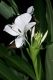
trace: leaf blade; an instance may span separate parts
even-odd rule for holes
[[[9,6],[3,1],[1,1],[0,4],[0,14],[7,19],[9,19],[9,18],[14,16],[15,15],[16,15],[13,9],[11,9],[13,8]]]

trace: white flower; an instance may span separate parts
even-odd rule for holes
[[[17,48],[21,47],[25,42],[26,37],[25,36],[27,35],[27,31],[31,29],[36,23],[37,22],[30,22],[30,21],[32,17],[29,13],[25,13],[17,17],[12,25],[9,24],[5,26],[4,31],[8,33],[13,36],[17,36],[17,38],[15,40],[15,44]]]

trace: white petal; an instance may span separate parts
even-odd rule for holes
[[[31,6],[27,9],[27,13],[28,13],[32,15],[34,11],[34,8],[35,7]]]
[[[25,41],[24,37],[23,36],[21,37],[17,37],[15,40],[15,44],[18,49],[19,47],[20,49],[21,45],[22,47]]]
[[[25,29],[26,31],[30,30],[34,25],[35,27],[36,22],[30,22],[29,24],[28,22],[28,26],[27,24]]]
[[[35,30],[35,25],[32,29],[31,34],[31,43],[32,41],[33,36],[34,38]]]
[[[21,15],[16,18],[14,23],[17,25],[17,29],[18,27],[21,31],[24,30],[25,25],[27,25],[30,21],[32,17],[30,14],[26,13],[25,13]]]
[[[8,33],[13,36],[17,36],[19,34],[17,32],[13,31],[11,27],[10,26],[12,25],[6,25],[3,31],[7,32]]]

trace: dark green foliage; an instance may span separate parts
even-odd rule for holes
[[[46,50],[46,61],[45,59],[46,67],[45,65],[46,73],[46,80],[53,80],[53,11],[52,6],[50,0],[46,0],[46,6],[47,4],[46,9],[47,7],[46,12],[46,16],[48,27],[48,31],[49,31],[48,35],[49,39],[48,37],[48,42],[47,43],[49,44]]]
[[[12,50],[5,48],[3,45],[0,45],[0,74],[2,74],[3,77],[5,77],[7,80],[15,80],[15,78],[16,78],[16,80],[22,80],[23,77],[23,80],[24,80],[24,76],[26,76],[27,75],[28,77],[31,77],[33,79],[35,78],[35,74],[34,73],[33,67],[31,66],[32,65],[27,62],[23,58],[16,55],[16,53],[15,52],[12,53]],[[19,71],[21,75],[19,75]],[[15,74],[15,72],[17,73]],[[13,73],[14,72],[14,73]],[[14,75],[14,76],[13,75]],[[17,75],[17,76],[16,75]],[[16,77],[17,77],[17,78]]]
[[[48,35],[47,40],[44,42],[43,46],[46,46],[41,49],[42,46],[38,46],[40,45],[40,41],[39,44],[37,44],[40,39],[39,38],[36,43],[36,40],[35,42],[32,46],[30,43],[30,47],[28,51],[29,53],[28,59],[29,57],[29,62],[24,59],[22,55],[22,51],[20,55],[20,52],[18,56],[18,52],[16,52],[16,49],[11,49],[7,48],[2,44],[0,44],[0,79],[5,80],[44,80],[46,77],[46,80],[53,80],[53,11],[52,6],[50,0],[34,0],[34,8],[35,10],[33,16],[36,21],[37,21],[36,26],[37,31],[36,32],[38,31],[39,33],[39,31],[43,33],[44,34],[48,28]],[[17,3],[16,5],[15,0],[7,0],[8,4],[9,3],[8,5],[5,1],[1,0],[0,5],[0,15],[2,15],[5,19],[9,19],[10,18],[18,15],[19,13]],[[42,53],[45,58],[45,60],[43,57],[41,60],[41,54],[40,56],[41,50],[42,52]],[[45,69],[43,68],[42,63],[44,64],[45,64]],[[44,51],[43,49],[46,48],[46,52],[47,53],[43,52]],[[27,59],[27,57],[23,52],[23,54]],[[43,63],[43,59],[44,59],[45,63]],[[44,78],[43,75],[43,70],[44,72]],[[45,42],[47,43],[46,45]],[[46,53],[46,57],[45,56]],[[31,62],[33,63],[30,63]]]

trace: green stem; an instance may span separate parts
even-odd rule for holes
[[[36,80],[41,80],[41,68],[40,57],[38,53],[39,53],[40,49],[36,49],[34,54],[33,52],[31,56],[31,57],[34,68],[35,73],[36,77]]]
[[[39,79],[37,68],[37,58],[34,62],[33,60],[32,58],[32,60],[33,64],[36,77],[36,80],[40,80]]]
[[[35,62],[33,62],[33,64],[36,76],[36,80],[40,80],[39,77],[39,76],[37,68],[38,67],[37,64],[37,57]]]

